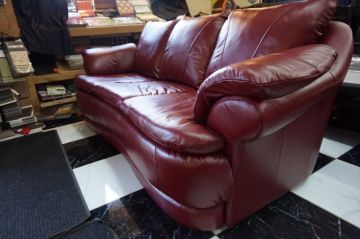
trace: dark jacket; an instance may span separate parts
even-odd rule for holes
[[[151,0],[151,7],[154,14],[162,18],[167,20],[171,20],[177,17],[177,16],[184,15],[188,14],[188,9],[187,4],[185,0]]]
[[[13,0],[13,3],[21,31],[21,38],[30,52],[47,54],[59,56],[70,54],[72,51],[66,22],[68,17],[67,1],[63,0]]]

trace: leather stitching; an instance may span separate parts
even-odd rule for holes
[[[219,79],[207,85],[200,92],[205,91],[209,88],[214,87],[218,84],[222,84],[224,82],[237,82],[238,84],[247,85],[251,85],[259,87],[271,85],[277,86],[282,84],[284,83],[288,83],[292,81],[292,79],[288,79],[278,80],[275,82],[260,83],[247,81],[241,81],[241,79]],[[302,80],[306,80],[306,79],[314,77],[318,77],[326,73],[326,72],[323,73],[321,72],[313,75],[301,77],[295,79]]]
[[[284,137],[285,131],[284,133],[284,129],[285,128],[281,129],[281,143],[279,155],[277,164],[277,168],[275,177],[272,184],[272,189],[271,198],[269,199],[273,199],[275,194],[275,192],[274,188],[276,184],[277,180],[278,182],[278,177],[280,165],[281,157],[283,153]]]
[[[157,152],[157,148],[156,145],[154,151],[155,167],[156,181],[156,185],[158,185],[159,181],[159,170],[158,165]]]

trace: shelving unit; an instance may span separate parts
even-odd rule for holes
[[[60,64],[58,66],[60,72],[46,75],[33,75],[26,77],[26,82],[24,82],[28,89],[28,97],[20,99],[20,104],[25,105],[32,104],[36,112],[39,112],[40,110],[45,108],[63,104],[76,102],[76,97],[74,96],[67,98],[50,101],[42,102],[39,99],[36,87],[37,85],[42,84],[53,83],[61,81],[73,80],[79,75],[84,73],[84,70],[70,70],[66,65]],[[69,33],[72,38],[76,38],[97,36],[108,36],[131,33],[140,33],[143,29],[145,25],[144,23],[140,24],[125,24],[105,27],[69,27]],[[0,6],[0,31],[14,37],[20,37],[20,31],[15,13],[13,7],[12,0],[8,0],[6,6]]]
[[[59,99],[47,102],[41,103],[40,104],[40,108],[43,109],[45,108],[54,106],[68,103],[73,103],[77,101],[76,96],[72,96],[72,97],[61,99]]]
[[[32,75],[27,77],[29,91],[30,93],[30,100],[36,112],[38,112],[42,109],[49,107],[63,104],[76,102],[76,97],[74,96],[66,98],[43,102],[39,100],[38,94],[37,92],[36,85],[41,84],[52,83],[67,80],[72,80],[76,78],[79,74],[84,74],[84,70],[69,70],[67,66],[61,63],[58,63],[59,72],[50,74],[42,75]]]
[[[112,35],[130,33],[137,33],[142,31],[145,25],[144,23],[140,24],[124,24],[115,26],[111,26],[105,27],[107,26],[101,27],[69,27],[69,32],[71,37],[78,37],[91,36]]]

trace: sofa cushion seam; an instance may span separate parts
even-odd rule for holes
[[[228,37],[230,30],[231,23],[232,17],[232,13],[228,18],[229,24],[227,28],[226,36],[225,37],[224,41],[224,45],[222,49],[221,55],[219,60],[217,69],[220,69],[222,64],[222,61],[224,53],[226,46],[226,42],[227,44]]]
[[[258,52],[260,47],[264,41],[265,40],[272,29],[281,19],[289,13],[291,12],[297,8],[301,6],[305,5],[306,2],[300,2],[293,7],[288,10],[281,15],[272,23],[264,34],[258,45],[255,50],[251,58],[254,58],[255,56]]]
[[[198,39],[203,32],[208,26],[216,20],[218,19],[218,16],[214,17],[214,18],[209,20],[202,28],[196,36],[191,45],[187,53],[186,58],[184,62],[182,78],[184,81],[185,75],[185,71],[187,62],[189,58],[189,55]],[[196,85],[195,83],[194,85]]]
[[[293,81],[288,79],[279,80],[275,83],[276,82],[261,83],[246,81],[239,79],[219,79],[205,86],[200,90],[202,91],[206,90],[211,87],[215,87],[215,86],[224,82],[236,82],[243,85],[249,84],[250,85],[259,87],[268,86],[275,85],[273,86],[278,86],[284,83],[288,83]],[[299,80],[305,80],[314,77],[318,77],[326,73],[327,72],[321,73],[323,72],[316,72],[318,73],[308,76],[301,77],[299,78],[295,78]],[[299,82],[298,82],[299,84],[301,83]]]

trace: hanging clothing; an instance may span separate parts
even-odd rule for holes
[[[174,19],[178,16],[185,15],[187,15],[189,11],[188,8],[187,4],[185,0],[150,0],[151,6],[151,8],[154,14],[161,18],[168,20],[170,20]]]
[[[68,14],[67,1],[63,0],[13,0],[13,4],[21,31],[21,38],[27,48],[30,52],[46,54],[57,56],[67,55],[73,53],[70,41],[70,38],[66,22],[67,22]]]

